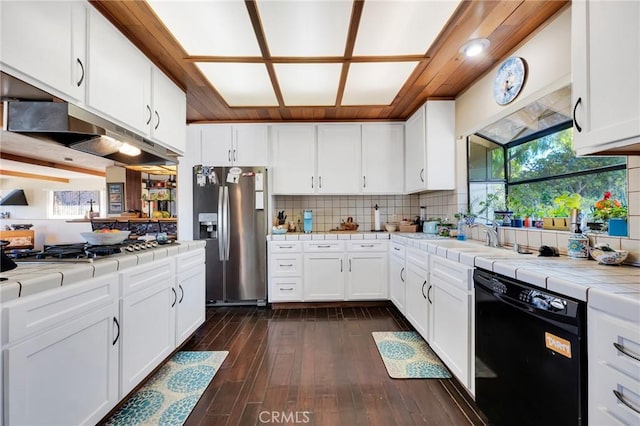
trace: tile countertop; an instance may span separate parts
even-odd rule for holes
[[[58,262],[19,262],[18,267],[10,271],[0,272],[0,277],[9,279],[0,283],[0,304],[19,297],[25,297],[43,291],[111,273],[155,260],[175,255],[205,246],[205,241],[180,241],[179,244],[160,246],[151,250],[127,254],[120,254],[86,263]]]
[[[428,240],[408,234],[392,234],[391,240],[427,251],[433,254],[468,265],[492,271],[582,301],[587,301],[589,289],[598,289],[605,292],[616,293],[637,299],[640,292],[640,268],[626,265],[616,266],[599,264],[592,260],[570,258],[566,256],[556,257],[539,257],[536,251],[530,254],[519,254],[507,248],[494,248],[485,246],[482,242],[474,240],[465,241],[434,239]]]
[[[314,232],[310,233],[288,232],[284,234],[270,234],[266,236],[267,241],[276,241],[321,240],[362,240],[383,239],[388,240],[391,235],[387,232],[361,232],[356,231],[352,232]]]

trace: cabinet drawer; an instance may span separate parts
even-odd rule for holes
[[[635,380],[624,374],[602,364],[598,364],[594,368],[590,368],[589,387],[589,411],[588,416],[589,420],[589,424],[598,425],[621,424],[632,425],[636,425],[640,424],[640,415],[627,406],[614,395],[614,390],[619,392],[621,398],[628,404],[635,408],[640,407],[640,381]]]
[[[121,275],[120,283],[121,287],[121,297],[151,286],[157,283],[159,279],[168,280],[167,286],[172,286],[175,279],[175,268],[173,259],[168,258],[152,262],[125,270]]]
[[[463,290],[468,291],[473,290],[473,283],[471,277],[473,268],[436,256],[431,256],[430,261],[430,273],[435,276],[439,277],[448,283],[450,283]]]
[[[344,251],[344,241],[306,241],[303,243],[304,251],[307,252],[340,252]]]
[[[270,268],[270,272],[272,276],[282,277],[293,276],[302,276],[302,254],[283,254],[281,255],[271,255]]]
[[[269,247],[272,253],[276,254],[279,253],[286,253],[299,252],[302,250],[302,246],[300,242],[292,241],[285,241],[275,242],[273,241],[269,243]]]
[[[429,270],[429,265],[428,261],[429,257],[427,252],[425,251],[409,247],[406,250],[406,258],[407,262],[419,267],[425,270]]]
[[[389,252],[394,255],[404,259],[405,255],[405,246],[401,244],[395,242],[391,242]]]
[[[388,245],[388,241],[380,240],[382,241],[374,240],[363,240],[359,241],[347,241],[347,250],[350,252],[386,252]]]
[[[640,358],[640,327],[636,324],[626,321],[603,312],[596,309],[590,308],[588,312],[588,332],[589,358],[599,364],[609,365],[629,375],[636,380],[640,381],[640,361],[632,357]]]
[[[177,272],[179,276],[182,272],[187,272],[205,263],[205,252],[204,248],[200,249],[194,250],[179,255],[177,258]]]
[[[271,302],[286,301],[302,301],[302,280],[299,278],[272,278],[270,287],[269,300]]]

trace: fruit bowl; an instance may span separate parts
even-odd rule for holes
[[[84,232],[80,234],[89,244],[94,245],[109,245],[122,243],[129,235],[131,231],[107,230],[107,232]]]
[[[610,265],[619,265],[627,258],[628,254],[628,250],[614,250],[607,247],[606,248],[600,247],[595,247],[590,250],[591,256],[601,264]]]

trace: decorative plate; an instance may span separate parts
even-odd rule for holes
[[[523,58],[517,57],[510,57],[502,63],[498,70],[494,80],[493,91],[493,95],[496,102],[500,105],[506,105],[515,99],[520,92],[526,80],[526,64]]]

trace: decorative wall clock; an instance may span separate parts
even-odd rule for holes
[[[510,57],[501,64],[496,74],[493,87],[493,95],[496,102],[500,105],[506,105],[515,99],[520,92],[526,80],[526,64],[523,58],[517,57]]]

